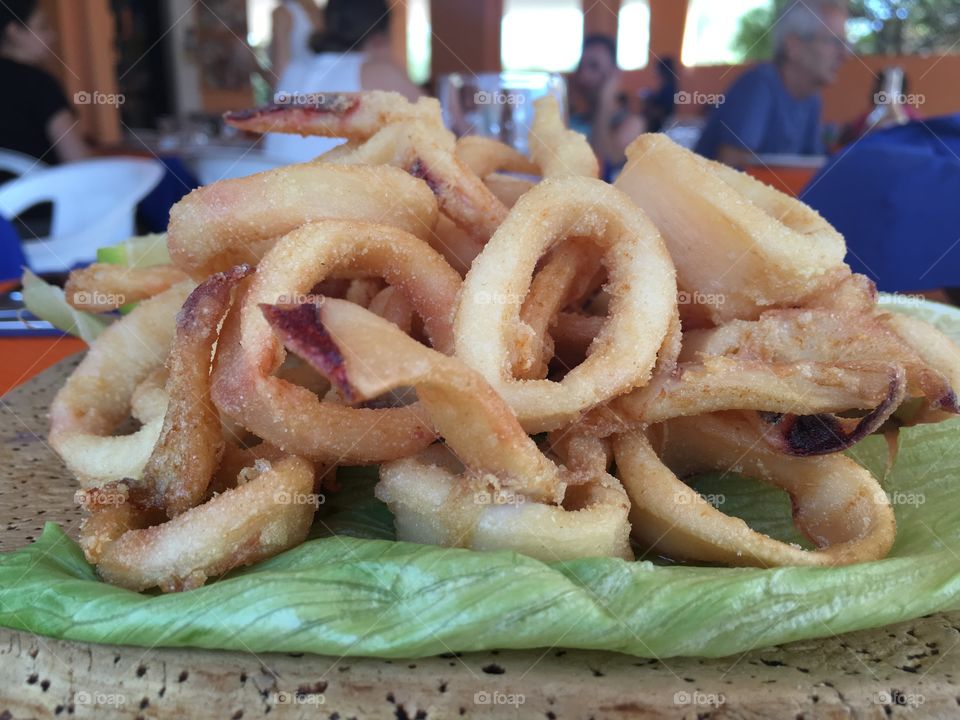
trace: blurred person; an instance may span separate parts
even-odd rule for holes
[[[56,42],[56,35],[37,0],[3,0],[0,4],[0,85],[7,100],[8,110],[0,115],[0,147],[17,151],[53,164],[78,160],[90,156],[90,151],[80,132],[71,105],[58,81],[42,67],[52,54],[50,47]]]
[[[625,162],[625,150],[628,144],[645,130],[642,119],[628,112],[619,100],[620,73],[616,63],[616,45],[613,39],[605,35],[591,35],[585,37],[579,66],[572,77],[571,88],[572,103],[569,122],[571,128],[587,136],[601,164],[604,177],[609,179]]]
[[[312,35],[310,42],[313,55],[292,58],[282,74],[278,83],[275,102],[310,102],[311,94],[381,90],[396,91],[413,101],[421,96],[423,92],[410,81],[405,71],[393,62],[389,32],[390,13],[386,0],[330,0],[324,9],[322,29]],[[266,152],[276,158],[293,162],[308,161],[341,143],[340,139],[309,137],[281,134],[268,134],[265,143]]]
[[[292,62],[305,62],[310,60],[314,54],[310,44],[311,37],[323,28],[323,10],[312,0],[283,0],[272,12],[272,35],[270,47],[270,55],[272,70],[277,79],[281,78],[288,65]]]
[[[656,72],[659,79],[659,87],[646,96],[644,104],[644,114],[648,132],[660,132],[665,122],[673,115],[675,106],[678,87],[678,79],[673,58],[666,57],[659,59],[656,65]]]
[[[886,68],[877,76],[869,100],[869,108],[841,132],[839,144],[842,146],[856,141],[870,131],[907,123],[922,118],[916,108],[903,100],[909,96],[908,79],[900,68]],[[888,90],[892,80],[891,75],[899,72],[900,84],[893,90]],[[902,97],[890,97],[892,91]]]
[[[821,89],[834,81],[849,52],[845,37],[845,23],[848,17],[847,3],[837,0],[811,0],[790,5],[778,18],[773,27],[774,58],[772,63],[762,63],[743,73],[726,93],[724,102],[712,112],[696,148],[697,153],[740,168],[755,161],[756,156],[766,154],[820,155],[824,152],[821,133]]]

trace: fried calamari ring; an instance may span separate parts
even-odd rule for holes
[[[581,297],[586,291],[585,284],[589,282],[601,265],[596,249],[587,242],[582,242],[575,238],[571,238],[554,250],[540,271],[534,276],[520,313],[521,323],[518,344],[514,349],[513,368],[514,376],[521,379],[541,379],[547,376],[548,364],[554,353],[553,341],[548,331],[562,309]]]
[[[810,207],[744,174],[686,150],[663,134],[643,134],[627,148],[628,163],[614,184],[632,198],[650,217],[661,232],[676,266],[679,288],[693,296],[716,300],[681,306],[682,312],[692,313],[703,321],[718,323],[735,318],[754,319],[766,308],[798,306],[850,274],[843,260],[846,250],[843,238]]]
[[[530,150],[533,161],[540,169],[540,174],[545,178],[582,177],[598,178],[600,169],[597,158],[585,136],[569,129],[565,126],[558,101],[553,96],[545,96],[534,102],[535,114],[529,135]]]
[[[492,236],[507,214],[507,209],[472,171],[454,153],[454,137],[447,131],[414,123],[399,123],[386,126],[353,152],[325,160],[331,164],[366,165],[391,165],[402,169],[417,178],[423,179],[436,196],[441,211],[453,220],[459,227],[468,232],[479,247]]]
[[[448,353],[453,349],[452,317],[461,283],[458,275],[428,244],[396,228],[376,224],[330,220],[306,225],[283,237],[261,262],[240,305],[228,315],[218,349],[213,378],[213,398],[222,413],[237,420],[256,435],[290,453],[317,460],[359,464],[403,457],[426,447],[436,437],[420,405],[383,409],[353,408],[319,400],[314,394],[272,375],[284,360],[284,348],[263,316],[259,304],[304,302],[318,282],[346,271],[381,277],[402,292],[423,320],[426,334],[435,348]]]
[[[264,305],[263,312],[289,348],[312,364],[335,384],[346,401],[354,402],[372,399],[399,387],[412,386],[416,388],[420,402],[453,451],[473,472],[493,473],[506,488],[537,499],[555,499],[563,490],[558,469],[544,457],[519,427],[515,417],[479,374],[455,359],[428,349],[369,311],[341,300],[327,299],[321,304]]]
[[[527,432],[553,430],[576,419],[582,412],[647,383],[676,312],[676,287],[673,266],[656,229],[628,198],[603,182],[586,178],[547,179],[524,196],[478,257],[466,277],[455,322],[457,356],[479,371],[513,408]],[[600,250],[612,299],[610,316],[592,343],[590,357],[569,371],[561,382],[514,379],[510,370],[513,351],[519,342],[520,311],[539,258],[559,242],[570,237],[591,238]]]
[[[344,299],[367,308],[373,300],[386,286],[380,278],[357,278],[350,281],[349,285],[345,294]]]
[[[78,309],[94,313],[109,312],[125,304],[140,301],[157,295],[174,285],[189,279],[185,273],[172,265],[159,265],[147,267],[129,267],[120,265],[95,263],[87,267],[71,271],[63,288],[67,303]]]
[[[588,483],[568,487],[561,505],[534,502],[523,495],[497,489],[481,479],[463,480],[463,467],[445,446],[434,446],[416,455],[381,465],[379,482],[376,487],[376,496],[388,506],[393,514],[398,540],[482,551],[512,550],[549,563],[586,557],[614,557],[634,559],[629,542],[628,499],[619,483],[610,475],[601,476]]]
[[[379,292],[367,307],[370,311],[391,322],[407,334],[411,334],[415,310],[411,304],[395,286],[388,286]]]
[[[202,586],[208,578],[273,556],[304,541],[309,531],[316,505],[310,500],[314,484],[314,472],[310,463],[298,457],[289,456],[275,462],[258,461],[255,477],[164,523],[157,524],[156,512],[137,509],[134,502],[123,502],[93,514],[81,530],[82,544],[89,559],[97,565],[98,574],[107,582],[136,591],[157,587],[166,592],[187,590]]]
[[[479,375],[459,361],[424,347],[370,312],[344,301],[328,300],[320,305],[264,307],[264,313],[289,329],[288,340],[295,338],[301,353],[312,358],[346,398],[356,401],[372,398],[399,387],[413,386],[449,449],[437,446],[412,457],[383,464],[376,494],[394,511],[399,539],[478,549],[511,549],[547,560],[603,555],[631,558],[628,541],[627,500],[621,487],[590,454],[574,470],[561,469],[543,455],[521,427],[507,405]],[[576,479],[568,490],[565,481]]]
[[[203,282],[190,294],[177,316],[176,330],[167,364],[169,378],[165,388],[169,401],[160,436],[143,473],[145,482],[152,489],[154,504],[166,510],[169,517],[176,517],[202,502],[209,483],[220,461],[224,446],[220,417],[210,397],[210,376],[213,351],[218,335],[220,323],[230,306],[233,290],[240,281],[252,272],[251,267],[240,265],[225,273],[217,273]]]
[[[171,208],[168,243],[171,258],[176,266],[198,278],[244,263],[256,264],[281,236],[305,223],[326,218],[367,220],[396,226],[422,238],[430,237],[437,218],[436,199],[423,183],[393,167],[349,167],[320,163],[307,163],[283,167],[242,178],[224,180],[195,190]]]
[[[538,175],[540,170],[537,164],[512,147],[495,139],[474,135],[468,135],[458,139],[455,148],[456,157],[464,163],[477,176],[486,179],[489,175],[499,172],[510,172],[534,175]]]
[[[163,421],[159,415],[131,435],[114,436],[117,428],[129,416],[131,399],[138,385],[165,362],[174,333],[176,313],[194,286],[188,281],[176,285],[161,294],[142,302],[129,314],[103,331],[55,397],[50,408],[51,427],[48,441],[85,489],[128,478],[138,480],[159,436]]]
[[[894,312],[886,315],[887,326],[911,348],[929,368],[943,376],[955,394],[960,387],[960,347],[946,335],[925,321],[899,313]],[[945,419],[958,411],[954,408],[947,407],[943,410],[931,406],[914,418],[912,422],[935,422]],[[949,407],[949,402],[940,404]]]
[[[364,140],[372,136],[387,124],[409,121],[442,128],[441,110],[437,99],[423,97],[414,104],[398,93],[385,91],[369,91],[360,93],[306,93],[303,102],[295,102],[301,98],[293,97],[289,103],[275,104],[253,109],[226,113],[223,118],[229,125],[245,131],[263,133],[281,133]]]
[[[148,375],[135,389],[132,395],[130,403],[130,416],[141,424],[146,424],[158,417],[162,418],[166,413],[169,399],[166,392],[165,387],[168,377],[166,367],[161,366]]]
[[[874,312],[877,308],[878,295],[875,284],[868,278],[859,274],[852,273],[841,278],[836,284],[809,298],[805,301],[803,307],[811,309],[826,309],[838,313],[846,313],[857,315],[867,312]]]
[[[461,228],[445,215],[441,213],[433,232],[427,240],[430,245],[441,254],[462,278],[469,270],[473,261],[483,247],[469,232]]]
[[[483,177],[484,184],[505,207],[512,208],[523,194],[530,190],[536,184],[532,181],[524,178],[498,173],[493,173]]]
[[[737,413],[675,419],[663,425],[660,459],[643,432],[628,432],[614,437],[613,446],[619,476],[630,497],[633,534],[638,540],[671,557],[707,562],[766,567],[789,565],[835,566],[881,559],[891,548],[895,533],[894,513],[881,486],[866,469],[841,454],[806,459],[784,456],[765,446],[750,423]],[[818,548],[811,552],[751,530],[743,520],[723,514],[678,478],[709,470],[733,469],[784,489],[792,498],[794,523]]]
[[[597,253],[571,239],[555,250],[543,268],[534,278],[521,311],[521,331],[527,335],[521,338],[513,360],[514,376],[523,379],[541,379],[547,376],[548,364],[553,355],[553,343],[548,334],[548,328],[563,307],[582,296],[584,289],[574,290],[574,283],[587,284],[600,267]],[[544,177],[598,177],[599,169],[597,159],[585,137],[565,127],[557,101],[551,97],[544,97],[535,102],[536,114],[530,137],[533,157],[541,168]]]
[[[906,371],[907,392],[910,397],[923,397],[931,409],[957,413],[957,397],[949,379],[941,372],[927,363],[898,332],[890,315],[872,310],[854,315],[838,313],[828,309],[770,310],[754,321],[735,320],[711,330],[695,330],[685,334],[682,361],[717,355],[775,363],[818,362],[840,367],[858,368],[867,365],[899,365]]]
[[[563,311],[558,314],[555,325],[551,328],[550,335],[554,345],[554,354],[564,367],[573,367],[579,364],[587,355],[590,345],[600,332],[606,319],[602,316],[585,314],[580,312]]]
[[[802,456],[835,452],[849,447],[879,427],[892,413],[904,398],[906,386],[903,368],[886,364],[849,368],[811,362],[772,363],[710,355],[700,363],[681,363],[675,372],[659,374],[646,386],[612,401],[609,409],[629,426],[653,424],[677,417],[688,417],[726,410],[760,410],[764,423],[764,437],[785,453]],[[863,418],[844,418],[833,415],[852,410],[870,410]]]

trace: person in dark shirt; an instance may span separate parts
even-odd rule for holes
[[[675,106],[678,87],[678,79],[673,58],[666,57],[658,59],[656,70],[660,84],[658,89],[652,92],[645,98],[644,109],[648,132],[660,132],[666,120],[673,115]]]
[[[625,110],[618,100],[619,93],[620,73],[616,63],[616,43],[612,38],[602,35],[590,35],[584,39],[581,59],[578,67],[571,80],[570,127],[586,136],[602,164],[604,178],[608,179],[625,163],[625,147],[645,129],[641,118]]]
[[[0,87],[7,102],[6,112],[0,113],[0,148],[14,150],[37,158],[51,164],[87,158],[89,152],[67,98],[57,80],[41,67],[51,54],[50,46],[55,42],[55,34],[37,0],[3,0],[0,4]]]
[[[775,55],[772,63],[763,63],[743,73],[727,92],[723,102],[712,112],[695,150],[702,155],[738,167],[755,162],[757,155],[770,154],[818,155],[823,153],[820,118],[821,108],[820,89],[834,81],[840,66],[850,52],[845,39],[845,24],[848,14],[845,3],[834,0],[811,0],[790,5],[779,17],[773,28]]]

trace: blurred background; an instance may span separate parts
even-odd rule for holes
[[[772,57],[771,25],[783,0],[439,0],[398,0],[389,3],[391,51],[397,64],[405,68],[413,82],[428,87],[440,74],[519,70],[546,70],[572,74],[579,64],[584,36],[603,35],[616,39],[616,62],[621,71],[620,90],[638,107],[646,91],[659,86],[657,59],[673,59],[679,90],[706,95],[722,93],[751,63]],[[272,20],[278,0],[40,0],[57,35],[47,67],[60,80],[69,99],[79,92],[123,93],[124,104],[89,104],[76,108],[83,134],[97,147],[136,142],[138,130],[167,130],[172,122],[207,121],[214,127],[221,112],[265,102],[270,97]],[[856,121],[868,103],[879,72],[892,64],[903,68],[913,94],[923,97],[922,113],[930,117],[960,111],[960,4],[949,0],[857,0],[851,3],[846,33],[857,58],[844,63],[834,83],[823,89],[823,121],[838,128]],[[676,106],[678,117],[702,116],[708,106],[693,103]]]

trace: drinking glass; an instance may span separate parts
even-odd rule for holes
[[[559,74],[545,72],[512,72],[471,74],[459,73],[440,76],[437,82],[437,94],[442,106],[444,122],[458,137],[471,134],[489,137],[499,140],[526,154],[529,150],[528,136],[534,113],[533,102],[543,96],[551,95],[558,101],[565,121],[567,110],[566,82]]]

